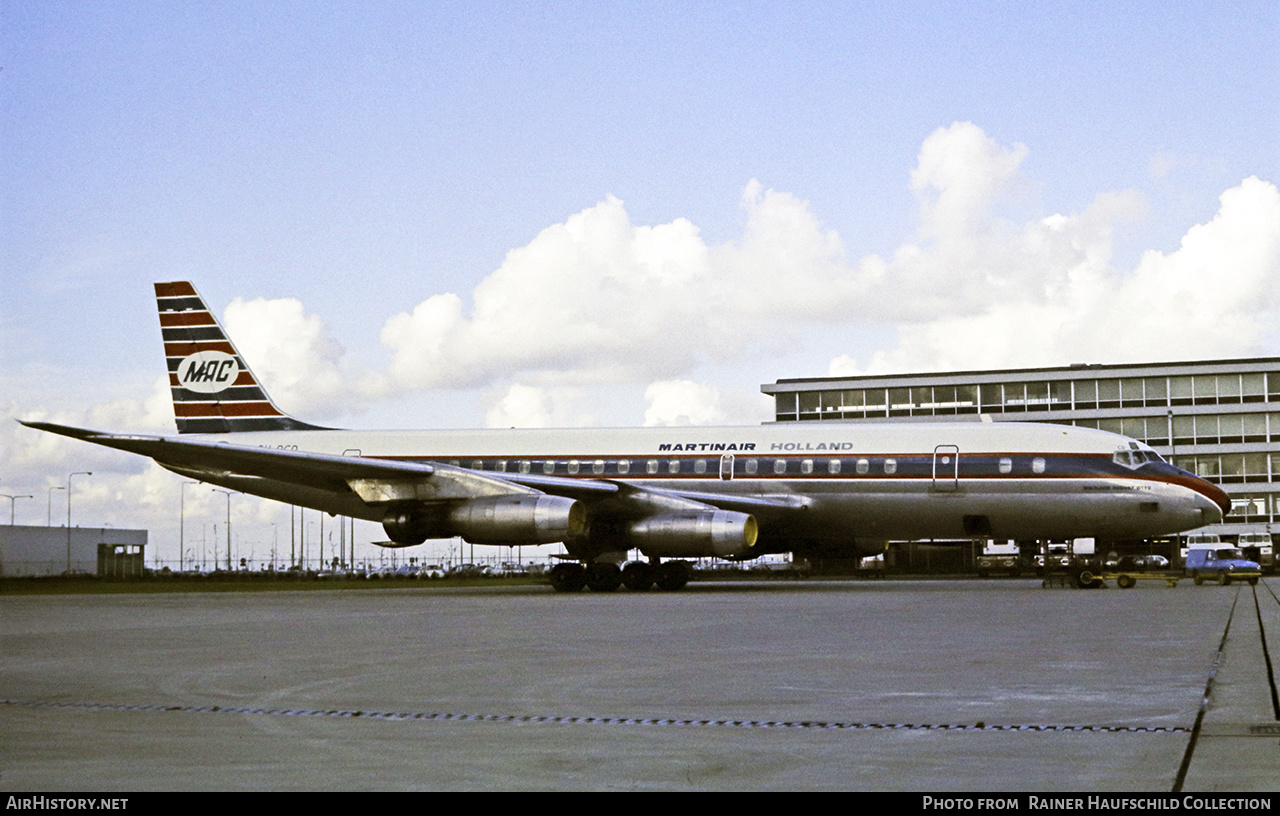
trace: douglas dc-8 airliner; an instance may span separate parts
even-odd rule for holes
[[[1223,490],[1166,462],[1149,447],[1123,436],[1091,429],[1035,423],[962,422],[603,429],[425,431],[331,430],[302,422],[278,410],[191,282],[155,284],[179,437],[110,434],[40,422],[24,422],[31,427],[150,457],[174,473],[234,490],[316,510],[381,523],[394,548],[455,536],[476,544],[516,546],[563,542],[569,556],[550,573],[556,590],[682,588],[690,576],[689,558],[747,559],[782,552],[852,557],[882,552],[888,540],[950,539],[1149,538],[1220,522],[1231,506]],[[635,549],[647,559],[618,566]]]

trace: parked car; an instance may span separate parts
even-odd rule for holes
[[[1138,555],[1134,556],[1124,556],[1119,558],[1114,567],[1108,564],[1108,570],[1113,569],[1119,571],[1131,571],[1138,572],[1167,570],[1169,565],[1168,559],[1159,555]]]
[[[468,563],[456,565],[450,568],[447,573],[448,577],[470,578],[483,577],[488,575],[490,569],[488,565],[480,565]]]

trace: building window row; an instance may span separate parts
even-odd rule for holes
[[[1181,406],[1280,402],[1280,372],[1270,373],[1245,373],[1129,378],[1110,378],[961,385],[802,391],[775,394],[778,421],[923,416],[942,416],[966,414],[1108,409],[1142,407],[1165,408]]]
[[[1232,508],[1227,520],[1232,523],[1267,523],[1272,522],[1280,511],[1280,496],[1263,495],[1231,495]]]
[[[1094,420],[1075,420],[1074,424],[1081,427],[1091,427],[1135,438],[1157,447],[1172,445],[1176,446],[1280,442],[1280,413],[1266,413],[1186,415],[1143,417],[1106,418]]]
[[[1233,453],[1172,457],[1172,464],[1194,473],[1208,481],[1221,484],[1273,482],[1280,482],[1280,454],[1256,453]]]

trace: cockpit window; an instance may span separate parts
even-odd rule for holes
[[[1117,464],[1130,469],[1136,469],[1148,463],[1164,461],[1154,450],[1131,448],[1117,449],[1112,460]]]

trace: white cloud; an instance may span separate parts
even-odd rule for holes
[[[650,382],[646,422],[700,421],[716,412],[708,394],[691,404],[690,375],[702,367],[773,358],[800,347],[819,347],[827,330],[873,323],[895,327],[897,347],[835,348],[827,373],[1036,365],[1092,359],[1231,355],[1255,351],[1273,299],[1260,281],[1275,273],[1267,197],[1275,187],[1255,179],[1226,194],[1218,219],[1189,231],[1180,250],[1167,256],[1149,252],[1135,270],[1112,266],[1113,231],[1147,214],[1146,198],[1136,190],[1101,192],[1083,212],[1051,215],[1019,223],[1000,215],[1000,208],[1032,184],[1022,175],[1028,147],[1001,145],[970,122],[935,129],[923,142],[909,184],[919,203],[919,228],[891,254],[849,260],[839,235],[824,226],[806,201],[751,180],[742,191],[743,233],[732,241],[710,246],[685,218],[654,226],[634,225],[621,201],[612,196],[542,231],[528,245],[515,249],[467,295],[440,293],[386,320],[380,339],[392,352],[391,365],[364,393],[401,394],[430,389],[486,389],[487,423],[493,426],[579,425],[589,421],[574,406],[589,389]],[[305,315],[298,301],[236,302],[226,312],[238,341],[289,407],[319,405],[342,389],[341,352],[317,317]],[[1207,292],[1198,275],[1233,283]],[[753,415],[754,411],[720,409],[720,414]],[[1168,330],[1171,325],[1196,327],[1194,332]]]
[[[717,389],[711,386],[686,380],[671,380],[652,383],[646,390],[645,395],[648,406],[644,416],[644,426],[676,426],[721,424],[725,421],[720,405],[720,395]]]
[[[236,297],[227,307],[223,319],[224,327],[247,362],[279,407],[287,413],[300,414],[317,413],[331,416],[351,413],[359,407],[351,401],[358,396],[345,377],[342,365],[345,350],[330,336],[328,327],[319,316],[306,313],[303,303],[293,298],[244,300]]]
[[[976,313],[936,317],[899,326],[899,347],[876,352],[866,370],[873,372],[1046,365],[1079,362],[1149,361],[1244,356],[1267,353],[1263,343],[1275,322],[1280,301],[1280,194],[1275,186],[1252,177],[1222,194],[1220,210],[1209,223],[1191,227],[1174,253],[1147,252],[1133,271],[1110,267],[1110,224],[1141,209],[1137,199],[1123,194],[1103,194],[1080,216],[1055,216],[1026,228],[1023,246],[1035,249],[1028,259],[1041,271],[1040,286],[1021,290],[1016,296],[992,300]],[[849,367],[847,355],[832,359],[832,370]]]
[[[517,383],[510,386],[505,392],[486,413],[486,426],[493,428],[543,428],[566,424],[557,420],[556,401],[552,394],[546,389]]]
[[[528,245],[510,252],[500,267],[474,288],[471,308],[455,293],[438,294],[387,321],[380,338],[394,353],[388,387],[397,390],[475,386],[516,379],[533,384],[600,385],[673,378],[706,361],[723,362],[761,345],[769,331],[802,320],[844,320],[879,272],[873,265],[867,272],[847,268],[838,235],[823,228],[806,203],[788,194],[766,190],[755,180],[746,186],[741,202],[747,221],[739,240],[710,248],[685,218],[653,227],[632,225],[621,201],[612,197],[545,230]]]
[[[477,386],[513,378],[561,384],[626,382],[684,368],[696,361],[703,335],[698,326],[703,303],[690,302],[689,295],[708,280],[705,246],[692,224],[683,219],[655,227],[632,226],[621,201],[612,197],[545,230],[526,246],[509,252],[502,266],[476,286],[469,315],[461,298],[452,293],[436,295],[386,322],[381,339],[394,353],[390,374],[393,387],[404,389]]]

